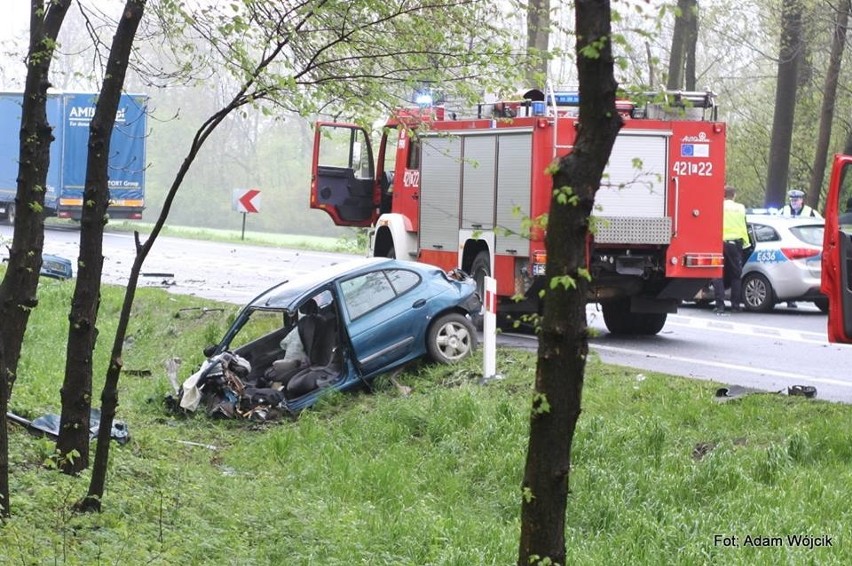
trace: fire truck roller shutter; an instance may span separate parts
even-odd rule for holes
[[[420,207],[420,248],[426,250],[456,251],[460,224],[460,183],[462,167],[462,144],[459,136],[423,136],[422,141]]]
[[[497,231],[495,253],[500,254],[508,253],[526,257],[529,246],[529,241],[525,234],[524,221],[530,217],[530,208],[532,173],[532,132],[499,135],[498,146],[497,194],[496,205],[496,223],[502,229]]]
[[[465,136],[463,142],[462,215],[461,227],[466,229],[479,230],[493,230],[494,226],[497,149],[497,142],[498,136],[494,134]]]
[[[617,138],[604,174],[601,187],[596,196],[596,209],[593,214],[608,221],[600,223],[595,239],[599,243],[668,244],[671,237],[671,222],[666,209],[666,184],[668,134],[640,132],[636,133],[622,133]]]

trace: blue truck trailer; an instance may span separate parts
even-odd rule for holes
[[[55,140],[51,145],[45,200],[45,215],[78,220],[81,218],[88,149],[89,125],[94,115],[97,93],[48,93],[47,118],[52,127]],[[111,219],[141,219],[145,204],[145,184],[148,95],[122,94],[111,139],[108,170],[110,199],[108,213]],[[22,101],[22,93],[0,93],[0,217],[13,225],[15,217]]]

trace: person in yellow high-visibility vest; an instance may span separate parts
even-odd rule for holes
[[[742,274],[743,248],[749,241],[748,229],[746,223],[746,211],[744,205],[735,201],[736,189],[729,185],[725,187],[725,199],[723,205],[723,235],[724,277],[712,280],[715,299],[715,313],[720,315],[725,313],[724,293],[725,289],[724,281],[729,280],[731,292],[730,296],[732,312],[738,312],[742,310],[742,287],[741,280]]]

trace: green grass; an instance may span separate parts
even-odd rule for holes
[[[70,479],[43,466],[54,445],[10,424],[14,518],[0,526],[0,564],[311,565],[507,565],[516,561],[519,531],[520,485],[527,441],[528,411],[535,361],[534,355],[501,349],[497,367],[507,378],[479,386],[480,359],[454,367],[416,366],[397,378],[414,391],[405,396],[387,379],[379,378],[373,394],[333,394],[297,420],[266,424],[174,417],[160,403],[169,390],[163,362],[174,355],[183,359],[179,380],[188,376],[202,359],[200,347],[218,338],[237,308],[227,305],[224,312],[179,310],[208,303],[154,289],[140,289],[124,359],[126,369],[149,370],[151,375],[123,375],[118,416],[127,423],[133,440],[122,447],[114,443],[102,514],[75,515],[68,509],[88,489],[88,473]],[[852,476],[852,406],[760,393],[720,404],[712,400],[716,385],[603,364],[593,356],[588,365],[582,414],[575,439],[566,532],[569,564],[852,564],[852,513],[847,499]],[[58,411],[69,298],[74,284],[43,280],[12,402],[14,412],[29,417]],[[98,396],[122,290],[108,287],[103,294],[96,378]],[[799,534],[832,536],[832,548],[744,547],[746,535],[781,537]],[[714,545],[714,535],[738,536],[739,548]]]
[[[288,248],[341,253],[365,254],[367,249],[366,233],[362,230],[352,228],[345,237],[329,237],[300,235],[279,233],[231,230],[165,225],[160,235],[203,240],[240,242],[248,244],[284,247]],[[111,221],[106,228],[111,231],[150,233],[154,224],[134,221]],[[51,222],[66,224],[71,221],[53,220]]]

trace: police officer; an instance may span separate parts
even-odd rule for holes
[[[732,311],[737,312],[742,311],[742,289],[741,280],[742,274],[743,248],[749,241],[745,207],[741,204],[735,201],[736,189],[732,186],[726,186],[723,208],[723,234],[724,278],[718,278],[711,281],[714,290],[715,306],[714,312],[721,315],[725,313],[724,292],[724,279],[730,279]]]
[[[812,208],[804,203],[804,192],[797,189],[791,189],[788,193],[789,202],[781,209],[780,214],[783,216],[800,217],[811,217],[822,218],[821,215]]]

